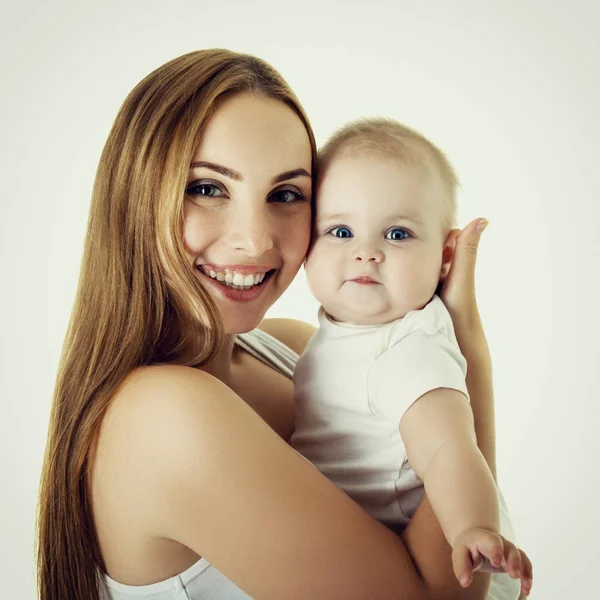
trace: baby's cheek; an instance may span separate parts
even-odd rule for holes
[[[319,247],[318,243],[313,244],[309,250],[305,260],[305,269],[308,282],[310,283],[313,276],[318,270],[319,262],[318,258],[319,252]]]
[[[430,261],[416,260],[409,265],[409,271],[406,279],[412,283],[409,287],[411,300],[411,303],[417,306],[422,306],[430,300],[437,286],[439,279],[439,267],[436,268],[435,264]]]
[[[309,282],[309,289],[314,298],[321,304],[329,309],[332,302],[333,293],[329,286],[327,281],[323,278],[318,278],[314,277]]]
[[[331,253],[321,247],[318,241],[312,248],[307,258],[305,267],[308,285],[311,292],[316,299],[322,304],[327,304],[334,290],[335,281],[338,275],[338,268]]]

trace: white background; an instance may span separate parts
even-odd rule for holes
[[[75,291],[92,183],[101,150],[119,106],[132,87],[156,66],[193,49],[218,46],[254,53],[271,62],[288,79],[311,117],[319,144],[338,124],[361,115],[390,115],[422,131],[446,151],[462,179],[460,223],[485,215],[491,223],[482,240],[478,276],[478,294],[495,364],[499,480],[509,503],[519,539],[536,566],[533,599],[600,598],[597,587],[600,493],[598,429],[600,425],[596,379],[600,364],[597,341],[600,336],[599,273],[600,7],[593,0],[507,2],[456,0],[452,2],[339,2],[203,2],[126,1],[30,3],[3,2],[0,11],[0,129],[2,289],[0,455],[0,595],[7,600],[33,599],[33,524],[38,483],[57,362]],[[302,273],[270,315],[295,317],[315,323],[315,307]]]

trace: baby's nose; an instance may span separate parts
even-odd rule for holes
[[[384,256],[382,251],[374,247],[364,246],[357,249],[354,256],[354,260],[361,262],[373,262],[378,263],[383,262]]]

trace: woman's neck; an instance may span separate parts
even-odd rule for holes
[[[230,387],[232,361],[236,347],[234,334],[226,335],[221,349],[215,358],[201,366],[200,369],[209,373]]]

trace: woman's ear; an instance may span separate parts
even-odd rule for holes
[[[460,229],[453,229],[448,234],[444,243],[442,254],[442,261],[439,280],[439,284],[443,283],[448,274],[453,259],[456,246],[456,241],[458,236],[462,230]]]

